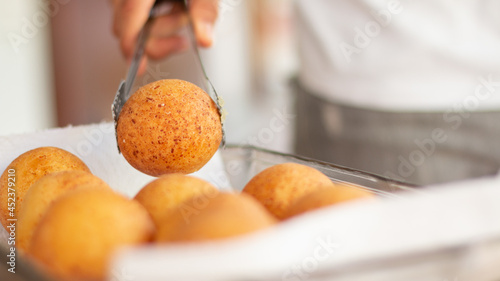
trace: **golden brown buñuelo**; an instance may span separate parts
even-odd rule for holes
[[[191,173],[197,171],[207,163],[216,152],[222,140],[222,130],[219,112],[214,102],[208,94],[194,84],[181,80],[167,79],[154,82],[144,86],[134,93],[125,104],[119,116],[117,128],[118,145],[125,159],[135,168],[140,171],[153,176],[158,176],[170,173]]]
[[[59,171],[70,170],[78,170],[90,172],[90,170],[83,161],[73,154],[65,150],[54,147],[41,147],[25,152],[13,160],[5,170],[0,178],[0,221],[5,228],[8,225],[7,220],[17,218],[19,211],[22,207],[24,197],[31,185],[40,178],[48,174]],[[15,207],[9,210],[9,206]]]

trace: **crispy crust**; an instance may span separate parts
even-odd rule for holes
[[[242,192],[249,194],[254,197],[259,201],[274,215],[279,219],[283,219],[285,211],[294,201],[308,193],[319,188],[333,186],[333,184],[327,176],[314,168],[299,164],[293,163],[285,163],[272,166],[264,170],[252,178],[247,184]]]
[[[9,169],[15,170],[14,179],[15,177],[15,189],[16,197],[14,214],[16,219],[22,206],[23,200],[30,186],[40,178],[48,174],[55,172],[69,170],[78,170],[90,172],[90,170],[83,161],[68,151],[54,147],[41,147],[26,152],[17,157],[6,169],[0,178],[0,221],[5,228],[7,224],[7,219],[12,218],[8,209],[9,177]]]
[[[208,94],[194,84],[180,80],[167,79],[154,82],[144,86],[134,93],[126,103],[120,114],[117,128],[118,144],[123,155],[128,162],[138,170],[150,175],[155,176],[171,173],[191,173],[197,171],[207,163],[216,152],[222,139],[222,131],[219,113],[215,104]]]

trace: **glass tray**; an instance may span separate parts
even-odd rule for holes
[[[340,182],[362,188],[369,189],[380,196],[387,197],[398,196],[394,194],[402,190],[411,190],[417,187],[406,183],[400,182],[364,172],[308,158],[295,155],[281,153],[251,146],[232,145],[230,144],[220,151],[223,160],[225,171],[231,186],[237,190],[241,190],[252,177],[261,171],[273,165],[290,162],[306,165],[317,169],[322,172],[335,182]],[[2,266],[0,266],[0,280],[50,281],[51,279],[37,271],[35,267],[16,252],[16,273],[14,274],[7,272],[6,261],[10,250],[3,245],[0,248],[0,254],[2,257]]]

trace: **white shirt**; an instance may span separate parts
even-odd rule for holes
[[[394,111],[500,110],[500,16],[500,1],[495,0],[302,0],[296,0],[299,46],[301,61],[299,80],[309,91],[331,101],[358,107]]]

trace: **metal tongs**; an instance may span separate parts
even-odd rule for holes
[[[221,105],[222,101],[210,80],[202,63],[194,31],[194,26],[192,17],[188,9],[188,0],[157,0],[150,12],[148,19],[144,25],[138,36],[136,46],[130,67],[127,74],[126,79],[121,81],[112,105],[112,113],[114,121],[115,131],[115,135],[117,139],[117,128],[119,115],[125,103],[131,95],[131,89],[138,71],[139,65],[144,53],[145,44],[149,36],[150,30],[155,17],[161,15],[164,7],[162,4],[174,6],[172,5],[176,3],[181,3],[183,8],[188,15],[189,19],[189,33],[195,55],[201,67],[202,73],[204,77],[206,89],[210,96],[215,102],[221,118],[222,136],[221,147],[225,147],[225,133],[223,121],[224,116],[223,109]],[[118,151],[121,152],[117,140]]]

